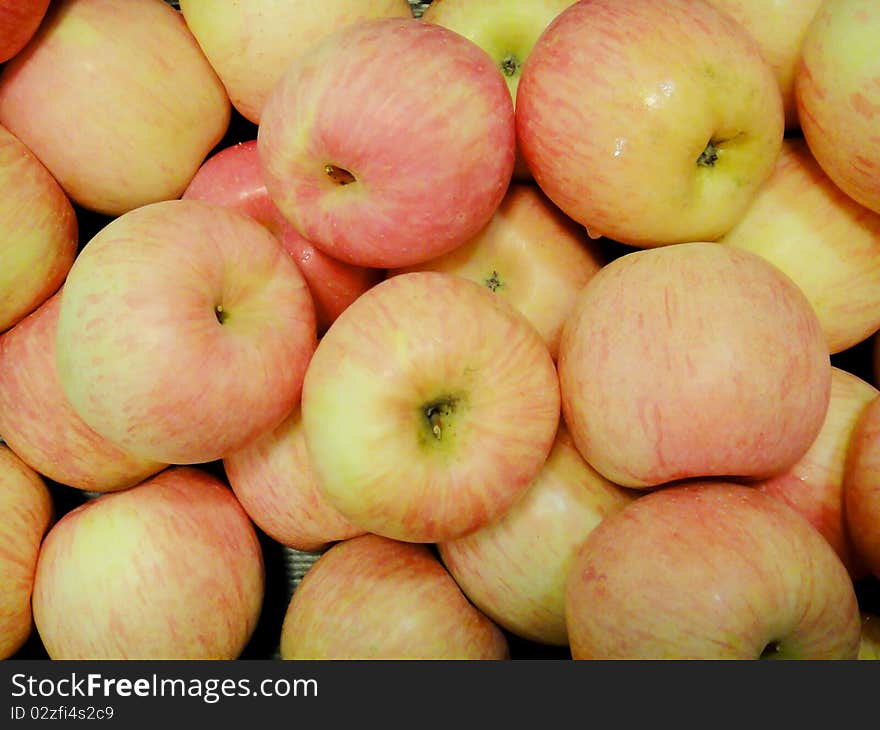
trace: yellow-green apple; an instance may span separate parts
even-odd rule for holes
[[[801,59],[795,78],[795,93],[801,129],[818,163],[833,181],[856,201],[880,214],[880,55],[876,52],[880,43],[880,6],[873,0],[825,0],[811,22],[803,43]]]
[[[880,394],[874,386],[857,376],[838,367],[833,367],[829,405],[821,431],[806,453],[790,469],[769,479],[753,483],[754,487],[780,499],[800,513],[825,537],[838,554],[854,580],[864,577],[866,570],[854,552],[844,516],[843,484],[846,456],[853,431],[864,409]]]
[[[55,180],[42,164],[16,136],[0,124],[0,186],[4,191],[0,204],[0,332],[8,329],[37,307],[59,288],[74,260],[78,243],[78,222],[71,202]]]
[[[686,478],[730,476],[763,479],[785,471],[802,457],[820,432],[830,399],[831,363],[818,317],[803,292],[779,269],[754,253],[713,242],[691,242],[632,251],[606,264],[583,288],[563,329],[558,360],[563,416],[579,450],[595,469],[620,486],[644,488]]]
[[[305,373],[302,395],[302,419],[308,453],[321,490],[340,512],[362,529],[396,539],[418,542],[438,542],[453,539],[484,526],[507,510],[538,474],[551,449],[560,417],[559,383],[553,360],[538,332],[516,308],[481,285],[455,274],[428,271],[400,274],[377,284],[352,303],[322,337]]]
[[[384,277],[384,270],[356,266],[333,258],[316,247],[300,235],[281,213],[269,195],[260,167],[256,139],[249,139],[221,149],[202,164],[181,197],[185,199],[199,199],[233,208],[250,216],[271,230],[279,239],[296,262],[308,285],[315,305],[317,331],[320,336],[334,319],[357,297]]]
[[[427,545],[401,542],[370,533],[337,543],[321,555],[308,571],[293,594],[283,621],[280,650],[282,659],[411,659],[504,660],[510,657],[507,639],[501,629],[470,603],[448,572]]]
[[[856,659],[859,647],[861,623],[854,583],[832,547],[798,512],[757,489],[729,482],[701,482],[665,487],[642,496],[600,522],[585,539],[576,554],[566,586],[566,618],[572,659]]]
[[[523,67],[517,92],[516,123],[519,148],[536,181],[561,209],[592,232],[629,245],[650,247],[679,242],[716,239],[734,225],[762,181],[771,173],[785,132],[781,93],[774,74],[755,41],[740,23],[705,2],[690,0],[629,0],[593,0],[578,2],[561,12],[540,35]]]
[[[843,488],[846,523],[857,556],[873,576],[880,577],[880,397],[876,397],[864,408],[851,436],[846,459]]]
[[[819,166],[802,137],[789,136],[785,139],[776,167],[738,221],[719,241],[759,254],[789,275],[805,293],[819,316],[830,353],[837,353],[856,345],[880,328],[880,215],[857,203],[836,185]]]
[[[592,529],[604,518],[620,509],[642,492],[620,488],[600,475],[586,463],[575,447],[562,423],[547,461],[526,492],[498,519],[478,530],[455,540],[439,543],[438,549],[444,565],[470,600],[491,619],[507,630],[527,640],[544,644],[564,646],[568,644],[564,610],[566,579],[576,550]]]
[[[282,213],[307,240],[336,258],[362,266],[384,268],[411,265],[448,252],[477,233],[488,222],[501,201],[511,180],[516,148],[513,106],[507,86],[490,56],[475,43],[449,29],[411,17],[364,20],[331,33],[295,59],[281,77],[265,103],[257,134],[258,150],[267,189]]]
[[[74,202],[86,208],[112,217],[144,204],[178,197],[210,150],[223,138],[231,119],[231,105],[224,88],[177,10],[162,0],[58,0],[51,4],[43,22],[27,46],[4,66],[0,75],[0,121],[22,140],[46,166]]]
[[[4,547],[0,551],[0,583],[4,587],[0,593],[0,659],[5,659],[15,654],[30,637],[34,628],[31,599],[37,562],[42,540],[56,514],[53,499],[47,485],[39,474],[24,462],[6,445],[0,442],[0,543]]]
[[[862,629],[858,660],[880,660],[880,618],[877,613],[866,611],[862,611]]]
[[[201,200],[171,200],[144,205],[115,218],[87,242],[75,260],[62,289],[56,339],[58,380],[72,407],[87,425],[119,448],[138,457],[171,464],[191,464],[217,460],[280,424],[299,400],[305,369],[317,343],[313,299],[297,266],[270,231],[244,214]]]
[[[763,55],[774,71],[781,90],[787,130],[792,131],[799,129],[794,91],[794,78],[800,58],[803,41],[810,22],[815,15],[822,0],[731,0],[707,0],[710,4],[727,13],[741,23],[757,42]]]
[[[306,446],[300,408],[297,406],[281,425],[239,450],[227,455],[223,460],[224,470],[232,490],[252,520],[271,538],[285,546],[305,552],[318,552],[331,543],[361,534],[364,530],[354,525],[335,509],[320,490],[311,466]]]
[[[264,103],[284,69],[306,49],[334,30],[368,18],[395,17],[412,17],[412,9],[406,0],[261,0],[181,0],[179,6],[188,26],[223,83],[234,107],[247,120],[259,124]]]
[[[0,437],[30,466],[42,475],[58,483],[91,492],[114,491],[132,486],[162,469],[164,464],[128,454],[99,435],[80,418],[69,403],[60,385],[56,364],[56,334],[61,295],[59,290],[36,310],[0,336]]]
[[[257,625],[264,599],[265,575],[262,548],[252,523],[226,484],[208,472],[192,466],[170,467],[129,490],[100,495],[65,513],[47,533],[37,563],[33,597],[34,620],[40,639],[51,659],[235,659],[241,654]]]
[[[422,21],[434,23],[448,27],[472,41],[489,53],[506,81],[515,106],[517,88],[523,64],[540,34],[558,14],[574,3],[574,0],[523,0],[512,2],[508,0],[433,0],[421,15]],[[531,179],[531,174],[522,156],[518,152],[513,175],[515,179],[521,181]]]
[[[0,0],[0,63],[4,63],[17,54],[27,43],[36,32],[49,6],[49,0]]]
[[[482,284],[506,299],[529,319],[542,336],[555,361],[563,325],[581,288],[606,263],[607,255],[600,242],[590,238],[582,228],[559,210],[536,185],[513,183],[489,223],[472,238],[452,251],[417,265],[390,270],[389,275],[418,270],[442,271],[464,276]]]

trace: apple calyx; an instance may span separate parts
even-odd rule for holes
[[[217,304],[214,309],[216,319],[220,325],[225,324],[229,317],[229,312],[225,310],[222,304]]]
[[[444,396],[425,405],[422,409],[425,418],[429,429],[434,439],[438,441],[443,440],[444,430],[444,420],[453,414],[459,399],[452,396]]]
[[[697,166],[713,167],[718,158],[718,146],[721,142],[710,140],[703,151],[697,159]]]
[[[502,59],[499,64],[499,67],[505,77],[513,77],[518,74],[522,66],[522,62],[514,53],[507,53]]]
[[[762,660],[783,658],[782,649],[778,642],[770,641],[764,648],[759,657]]]
[[[347,185],[356,181],[356,179],[352,173],[331,163],[327,163],[324,167],[325,172],[331,181],[341,186]]]
[[[493,269],[489,277],[483,280],[484,285],[494,293],[504,285],[497,271]]]

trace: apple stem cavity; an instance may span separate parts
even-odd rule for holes
[[[356,181],[356,178],[348,170],[329,163],[324,166],[324,171],[331,180],[338,185],[342,186],[347,185]]]
[[[455,399],[447,397],[430,403],[423,408],[423,412],[434,438],[438,441],[442,440],[443,434],[443,419],[453,413],[455,405]]]
[[[718,142],[710,140],[703,151],[698,158],[697,163],[699,166],[710,167],[714,166],[718,158],[718,150],[717,146]]]

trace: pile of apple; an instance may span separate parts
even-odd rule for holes
[[[270,630],[280,658],[517,658],[512,646],[553,647],[570,658],[864,658],[878,656],[880,547],[880,355],[874,355],[880,308],[880,4],[870,0],[479,0],[288,0],[0,0],[0,658],[18,656],[29,640],[54,658],[240,658],[266,615],[274,577],[265,565],[269,545],[316,557]]]

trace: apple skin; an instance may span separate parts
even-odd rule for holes
[[[91,429],[77,414],[67,400],[59,381],[56,365],[56,334],[61,295],[59,290],[36,310],[0,336],[0,437],[32,468],[55,482],[90,492],[108,492],[127,488],[160,471],[165,464],[135,457],[121,450]]]
[[[560,416],[559,382],[552,358],[540,335],[519,311],[472,280],[442,272],[414,272],[390,277],[363,294],[334,323],[320,341],[305,374],[302,396],[302,418],[308,452],[321,490],[338,511],[365,531],[412,542],[439,542],[459,537],[497,519],[525,490],[539,472],[552,447]]]
[[[617,511],[643,493],[624,489],[608,481],[588,465],[577,450],[564,425],[560,425],[553,447],[543,468],[524,494],[499,519],[472,533],[437,546],[443,563],[468,598],[493,621],[514,634],[537,643],[562,646],[569,644],[565,622],[565,583],[575,552],[592,529],[608,515]]]
[[[802,516],[778,500],[748,486],[722,482],[699,482],[662,488],[645,495],[601,521],[580,546],[566,585],[566,615],[572,659],[756,659],[760,657],[811,659],[856,659],[859,647],[861,624],[855,589],[848,573],[831,546]]]
[[[725,476],[764,480],[787,469],[803,456],[820,432],[830,399],[831,362],[818,318],[804,294],[788,276],[756,254],[711,242],[693,242],[633,251],[605,265],[584,287],[563,330],[558,361],[563,417],[581,453],[594,468],[620,486],[646,488],[681,479]]]
[[[7,659],[17,652],[31,635],[34,627],[31,600],[35,572],[41,543],[56,513],[51,493],[40,475],[19,458],[8,446],[0,441],[0,543],[4,548],[0,552],[0,583],[4,587],[0,594],[0,659]]]
[[[34,623],[45,648],[51,659],[235,659],[241,654],[256,626],[262,608],[265,576],[262,550],[254,527],[228,487],[218,478],[196,467],[170,467],[131,489],[96,497],[63,515],[46,535],[37,564],[33,598]]]
[[[872,400],[863,410],[850,439],[846,461],[843,485],[844,503],[846,522],[856,554],[873,576],[880,577],[880,483],[880,396]]]
[[[736,20],[702,1],[595,0],[575,3],[556,17],[538,39],[523,67],[517,94],[516,123],[519,148],[537,183],[564,212],[596,235],[639,247],[718,239],[738,220],[760,183],[771,173],[784,135],[784,117],[779,84],[753,38]]]
[[[854,552],[845,519],[843,489],[846,456],[853,431],[863,411],[880,393],[873,385],[842,369],[833,366],[829,406],[821,431],[804,456],[788,470],[767,480],[755,482],[752,486],[781,500],[800,513],[824,536],[835,550],[855,581],[866,576],[866,570]]]
[[[4,191],[0,204],[0,332],[7,330],[36,308],[60,287],[75,258],[78,242],[78,223],[75,212],[67,196],[44,166],[16,136],[0,124],[0,186]]]
[[[276,237],[263,226],[243,214],[200,200],[173,200],[145,205],[112,220],[82,248],[62,288],[56,345],[59,382],[73,409],[93,430],[129,454],[170,464],[192,464],[217,460],[280,424],[298,402],[305,370],[316,344],[314,308],[305,280]]]
[[[224,469],[231,488],[250,517],[268,536],[287,547],[306,552],[317,552],[326,548],[328,544],[362,534],[364,530],[352,524],[331,505],[321,491],[311,466],[306,446],[300,408],[296,407],[281,425],[241,449],[226,456],[223,460]]]
[[[268,191],[283,214],[307,240],[333,257],[357,265],[379,268],[409,266],[445,253],[468,240],[487,224],[504,196],[512,176],[516,146],[513,106],[507,86],[487,52],[450,29],[413,18],[387,18],[363,21],[333,32],[292,62],[267,99],[257,133],[258,151]]]
[[[506,299],[529,319],[542,336],[552,356],[556,360],[563,325],[581,288],[607,261],[607,254],[599,241],[589,238],[583,228],[562,213],[535,184],[513,183],[489,223],[475,236],[449,253],[414,266],[390,270],[389,275],[418,270],[443,271],[460,275],[482,284]]]
[[[414,659],[505,660],[510,658],[508,642],[502,630],[472,605],[427,545],[395,541],[378,535],[366,534],[338,543],[322,554],[307,572],[292,597],[283,622],[281,636],[281,656],[283,660],[304,659]]]
[[[0,0],[0,63],[4,63],[17,54],[27,43],[36,32],[49,6],[49,0]]]
[[[58,0],[51,4],[44,20],[26,48],[5,64],[0,75],[0,122],[20,138],[46,166],[72,200],[87,209],[113,217],[144,204],[178,197],[210,150],[223,138],[231,119],[231,105],[223,87],[178,11],[162,0]]]
[[[220,150],[204,162],[181,197],[185,199],[197,199],[215,203],[237,210],[253,218],[271,230],[294,259],[308,284],[316,310],[316,326],[319,337],[346,307],[363,292],[384,278],[384,270],[356,266],[337,260],[323,252],[300,235],[281,213],[270,197],[263,178],[258,156],[256,139],[240,142]]]
[[[837,185],[855,200],[875,212],[880,213],[880,132],[877,127],[880,116],[880,56],[876,52],[880,39],[880,8],[874,0],[826,0],[810,23],[803,45],[800,63],[795,78],[795,93],[802,132],[819,165]]]
[[[531,0],[483,0],[477,3],[466,0],[433,0],[421,15],[421,21],[442,25],[462,35],[475,43],[489,54],[504,77],[515,106],[517,89],[523,65],[540,34],[558,14],[573,4],[575,0],[542,0],[538,3]],[[531,172],[518,150],[513,175],[514,181],[531,181]]]
[[[707,0],[710,4],[730,15],[743,25],[757,42],[763,55],[774,71],[781,90],[787,131],[794,132],[800,128],[794,90],[794,79],[800,59],[803,41],[808,27],[823,0],[723,0]]]
[[[412,17],[411,5],[404,0],[258,0],[181,0],[179,6],[188,26],[221,79],[236,110],[249,121],[259,125],[264,103],[284,69],[299,55],[330,32],[367,18],[392,17]]]
[[[880,328],[880,268],[876,265],[880,250],[880,215],[857,203],[840,189],[824,172],[801,137],[788,137],[784,142],[776,167],[739,220],[720,242],[757,253],[781,269],[794,280],[807,296],[819,316],[830,353],[835,354],[856,345]]]

